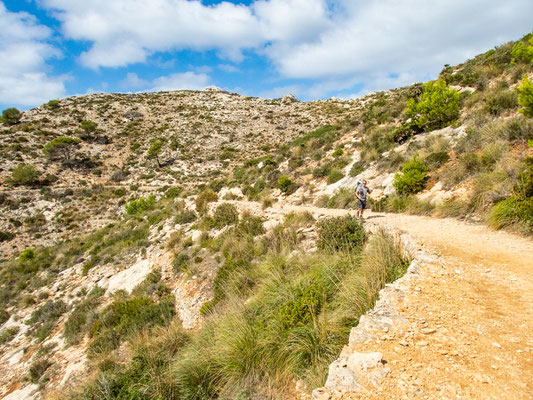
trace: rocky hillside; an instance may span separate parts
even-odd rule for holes
[[[159,399],[308,398],[312,390],[325,384],[330,363],[338,357],[351,329],[374,304],[382,287],[404,275],[412,256],[387,228],[377,229],[353,218],[344,210],[357,207],[353,189],[365,178],[373,190],[369,205],[374,211],[399,212],[464,219],[529,235],[533,226],[533,151],[527,142],[533,140],[533,103],[529,81],[533,76],[533,46],[528,35],[519,42],[506,44],[455,67],[445,66],[438,81],[368,95],[351,101],[331,100],[302,103],[290,96],[275,100],[249,98],[216,90],[123,95],[90,95],[51,102],[10,119],[6,113],[1,131],[0,259],[0,398]]]

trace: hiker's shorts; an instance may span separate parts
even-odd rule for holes
[[[358,208],[362,209],[366,209],[366,200],[358,200]]]

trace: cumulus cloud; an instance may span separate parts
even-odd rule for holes
[[[307,91],[318,96],[332,90],[349,90],[364,81],[367,90],[381,89],[384,84],[408,84],[435,76],[445,63],[457,63],[499,43],[518,38],[531,29],[530,17],[533,13],[533,2],[529,0],[435,0],[430,2],[421,0],[257,0],[248,5],[223,2],[207,6],[196,0],[37,0],[61,22],[62,32],[67,38],[88,42],[88,49],[79,56],[82,64],[91,68],[124,66],[145,61],[158,53],[188,49],[198,51],[214,50],[220,57],[239,63],[248,50],[267,57],[282,78],[309,79],[314,86]],[[390,79],[391,74],[402,78]]]
[[[66,37],[92,43],[89,49],[81,55],[80,60],[85,66],[92,68],[125,66],[132,63],[144,62],[151,53],[187,49],[202,51],[215,49],[220,56],[237,62],[243,60],[242,49],[261,49],[265,43],[281,40],[290,43],[315,39],[329,24],[325,0],[259,0],[248,6],[226,2],[208,6],[203,5],[200,1],[180,0],[87,0],[83,1],[61,0],[40,0],[40,4],[53,11],[53,15],[62,22],[62,31]]]
[[[50,99],[65,96],[64,82],[69,78],[65,76],[50,76],[47,72],[46,60],[61,56],[60,52],[54,47],[47,43],[47,39],[51,36],[51,31],[46,27],[38,24],[35,18],[29,14],[23,12],[17,13],[9,12],[1,1],[0,4],[0,57],[0,103],[24,106],[34,105]]]
[[[153,85],[148,91],[160,91],[185,90],[202,90],[209,86],[209,77],[207,74],[188,71],[188,72],[172,74],[168,76],[159,77],[153,81]]]
[[[125,89],[132,91],[140,90],[147,92],[169,91],[178,90],[202,90],[210,85],[210,77],[205,73],[199,73],[191,71],[180,73],[176,73],[164,76],[161,76],[152,80],[143,79],[135,73],[127,73],[125,78],[120,81],[120,86]]]
[[[282,76],[293,78],[323,79],[333,77],[356,77],[361,82],[368,82],[372,90],[379,89],[392,73],[403,78],[409,76],[412,81],[404,79],[399,80],[403,85],[427,78],[428,74],[435,76],[445,63],[456,64],[498,43],[518,38],[531,29],[530,16],[533,12],[533,2],[526,0],[511,0],[504,2],[497,0],[474,0],[470,1],[448,0],[436,0],[429,2],[422,0],[383,0],[363,1],[337,0],[337,8],[331,17],[334,22],[329,29],[321,33],[319,41],[290,44],[282,42],[274,43],[267,48],[267,54],[276,64]]]

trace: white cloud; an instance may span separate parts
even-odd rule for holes
[[[532,0],[436,0],[429,2],[425,0],[255,0],[249,5],[223,2],[207,6],[196,0],[37,0],[61,22],[61,29],[65,37],[87,43],[89,48],[80,55],[80,62],[89,68],[120,67],[155,59],[163,53],[188,49],[196,51],[214,50],[220,57],[239,63],[249,51],[267,57],[282,78],[309,79],[311,87],[300,89],[310,96],[320,97],[335,90],[344,93],[360,83],[366,84],[363,92],[384,88],[387,84],[402,85],[435,77],[445,63],[456,64],[499,43],[515,39],[531,30]],[[221,70],[232,71],[231,64],[223,64]],[[208,72],[188,67],[200,76]]]
[[[203,73],[199,74],[189,71],[184,73],[177,73],[167,76],[159,77],[152,82],[152,88],[148,90],[153,92],[160,91],[187,90],[202,90],[209,86],[209,76]]]
[[[57,49],[46,42],[52,33],[47,27],[38,24],[35,18],[29,14],[9,12],[0,0],[0,61],[0,103],[21,106],[34,105],[50,99],[64,96],[65,92],[64,83],[70,77],[66,76],[50,76],[47,72],[46,60],[55,57],[60,57],[61,53]]]
[[[316,39],[322,30],[329,25],[326,3],[322,0],[258,0],[250,6],[225,2],[205,7],[200,1],[178,0],[87,0],[83,1],[61,0],[39,0],[42,5],[53,11],[53,15],[62,22],[62,31],[66,37],[92,43],[91,47],[81,55],[80,60],[85,66],[92,68],[125,66],[132,63],[144,62],[149,55],[159,52],[187,49],[203,51],[213,49],[221,56],[237,62],[243,60],[242,49],[259,49],[270,41],[285,41],[289,43]]]
[[[371,90],[379,89],[390,74],[397,74],[403,77],[409,76],[411,80],[402,79],[397,83],[406,84],[426,79],[428,75],[435,76],[445,63],[455,64],[486,50],[496,44],[515,39],[531,30],[531,16],[533,12],[533,2],[526,0],[510,0],[503,2],[496,0],[436,0],[429,2],[425,0],[381,0],[365,1],[337,0],[337,10],[332,16],[334,23],[330,29],[321,33],[319,41],[288,44],[283,42],[275,43],[267,49],[267,53],[277,66],[283,76],[293,78],[329,79],[333,76],[355,78],[360,82],[368,82]]]
[[[230,64],[219,64],[217,68],[225,72],[232,73],[237,73],[241,71],[239,68],[234,65]]]
[[[143,79],[139,78],[139,76],[135,73],[128,73],[125,79],[120,82],[120,86],[124,88],[140,88],[145,87],[150,84],[149,83],[149,82]]]

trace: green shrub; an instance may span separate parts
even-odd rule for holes
[[[489,216],[489,224],[493,227],[497,229],[510,226],[516,226],[521,230],[529,234],[533,234],[533,157],[529,157],[524,162],[525,166],[524,170],[517,176],[517,180],[514,186],[512,196],[496,204],[491,210]]]
[[[67,320],[64,327],[64,336],[67,346],[78,344],[82,337],[89,329],[98,318],[98,313],[97,309],[101,302],[100,297],[106,292],[97,286],[91,290],[91,291],[84,300],[77,304]]]
[[[527,77],[528,76],[524,76],[521,85],[518,89],[518,102],[521,107],[519,111],[526,117],[533,117],[533,85]]]
[[[188,255],[184,253],[179,253],[174,256],[172,263],[172,266],[175,273],[187,272],[189,269],[189,261],[190,259]]]
[[[145,198],[142,197],[136,200],[132,200],[128,202],[125,206],[126,213],[129,215],[137,215],[141,214],[146,211],[154,209],[155,203],[155,196],[152,194]]]
[[[415,156],[409,161],[403,164],[401,173],[396,173],[393,184],[394,187],[399,194],[417,193],[423,190],[429,169],[419,158],[416,153]]]
[[[439,168],[440,166],[444,164],[450,160],[450,155],[446,152],[435,152],[430,154],[424,159],[424,163],[427,165],[430,170],[434,170]]]
[[[67,310],[67,305],[61,300],[51,301],[49,300],[42,306],[33,312],[30,317],[26,322],[27,324],[32,325],[29,332],[40,342],[44,341],[51,333],[57,321]]]
[[[357,250],[361,248],[366,239],[366,234],[362,222],[352,216],[347,216],[345,217],[340,217],[324,219],[317,224],[318,230],[318,240],[317,244],[319,248],[330,250]]]
[[[183,192],[183,188],[179,187],[172,187],[168,189],[167,189],[165,193],[165,198],[173,199],[179,197],[182,192]]]
[[[0,229],[0,243],[12,240],[15,236],[15,234],[7,231],[1,231]]]
[[[155,326],[167,325],[175,314],[174,307],[174,298],[171,296],[164,299],[159,303],[155,303],[152,299],[145,297],[135,297],[128,299],[117,299],[103,310],[100,314],[98,319],[93,325],[89,333],[93,339],[89,347],[89,356],[94,356],[100,354],[106,354],[118,347],[122,341],[132,338],[135,334],[144,329],[149,329]]]
[[[80,123],[80,127],[87,133],[89,133],[94,132],[97,128],[97,123],[94,122],[89,120],[82,120]]]
[[[17,335],[20,330],[21,329],[18,326],[5,329],[1,331],[0,332],[0,344],[4,344],[8,343]]]
[[[195,201],[197,211],[201,213],[206,212],[208,203],[217,201],[218,199],[218,195],[211,189],[206,189],[200,193],[197,197]]]
[[[187,209],[182,210],[179,214],[177,214],[174,220],[175,224],[185,224],[190,223],[195,221],[197,217],[195,212]]]
[[[10,314],[4,309],[0,309],[0,325],[4,324],[10,317]]]
[[[485,100],[485,108],[488,113],[495,116],[498,116],[504,112],[516,109],[518,106],[518,97],[516,91],[512,90],[501,90],[488,96]]]
[[[364,166],[361,162],[355,162],[351,168],[349,174],[350,177],[355,177],[365,171],[366,168]]]
[[[33,362],[28,371],[30,383],[31,382],[35,384],[39,382],[44,375],[46,371],[52,364],[46,359],[39,359],[34,362]]]
[[[31,185],[37,183],[41,174],[30,164],[21,163],[16,166],[12,171],[11,180],[15,185]]]
[[[511,52],[512,56],[513,62],[528,63],[533,63],[533,37],[530,37],[528,43],[525,43],[525,41],[520,41],[514,45]]]
[[[19,256],[19,261],[22,262],[30,261],[34,259],[35,257],[35,251],[32,249],[26,249],[22,251]]]
[[[60,101],[56,99],[54,100],[52,100],[48,101],[47,106],[50,110],[57,110],[60,106]]]
[[[223,203],[218,206],[215,211],[211,220],[211,226],[216,229],[221,229],[229,225],[237,224],[239,218],[239,214],[235,206],[229,203]]]
[[[336,150],[332,153],[333,158],[334,157],[338,157],[344,154],[344,152],[342,148],[340,148]]]
[[[418,128],[425,131],[428,131],[442,128],[454,121],[459,117],[459,94],[456,90],[448,88],[444,80],[441,79],[429,82],[424,85],[424,91],[417,102],[415,99],[409,99],[407,105],[406,116],[412,118]]]
[[[287,175],[283,175],[278,178],[277,182],[277,186],[282,192],[286,194],[290,194],[294,189],[296,185],[295,184]]]
[[[328,199],[324,205],[329,208],[356,208],[358,199],[355,193],[355,189],[352,189],[341,187]]]
[[[327,178],[327,184],[330,185],[337,182],[343,178],[344,177],[344,173],[342,171],[334,169],[329,172]]]
[[[69,162],[79,147],[80,139],[70,137],[66,137],[58,137],[53,139],[49,142],[43,147],[43,153],[49,158],[53,160],[56,159],[61,159],[65,162]]]
[[[22,116],[22,114],[18,109],[14,108],[9,108],[4,110],[3,109],[1,121],[2,120],[6,125],[13,125],[17,124],[20,120]]]

